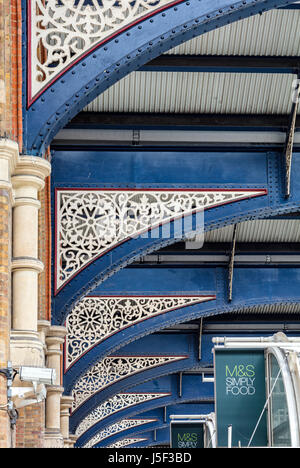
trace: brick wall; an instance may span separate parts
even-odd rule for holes
[[[4,136],[18,142],[20,147],[22,147],[22,48],[22,34],[21,11],[21,0],[0,0],[0,101],[0,137]]]
[[[5,137],[17,142],[22,150],[22,35],[21,0],[0,0],[0,127],[0,138]],[[0,367],[6,367],[9,356],[9,342],[11,307],[11,267],[11,208],[8,193],[0,188]],[[45,412],[43,403],[26,407],[20,410],[15,433],[13,437],[15,441],[13,445],[19,448],[43,447],[44,425]],[[9,420],[6,410],[1,407],[6,404],[6,378],[0,377],[0,444],[0,448],[6,448],[11,446],[11,434]]]
[[[44,448],[44,438],[45,416],[44,402],[28,406],[19,410],[19,416],[17,424],[16,439],[16,448]]]

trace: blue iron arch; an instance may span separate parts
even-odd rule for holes
[[[198,172],[194,169],[183,174],[178,165],[170,177],[169,165],[163,168],[161,177],[167,176],[164,187],[169,187],[173,190],[195,190],[206,187],[211,191],[214,186],[218,190],[232,191],[237,190],[257,190],[260,195],[247,199],[235,200],[205,210],[205,221],[204,230],[208,231],[226,226],[253,219],[266,218],[284,213],[290,213],[299,209],[300,187],[297,172],[300,162],[299,153],[294,153],[293,165],[294,169],[291,179],[292,185],[292,194],[290,198],[286,199],[283,192],[284,182],[284,173],[281,153],[268,153],[243,152],[235,154],[225,153],[201,153],[201,164],[200,158],[192,160],[194,164],[199,164]],[[170,233],[173,228],[173,237],[164,239],[156,228],[157,235],[149,238],[139,237],[131,238],[117,245],[79,270],[78,274],[73,277],[57,292],[53,291],[53,310],[52,319],[54,324],[62,324],[77,302],[118,271],[147,254],[178,241],[179,237],[174,234],[175,230],[181,228],[173,221],[169,222]],[[79,191],[92,190],[100,186],[108,190],[121,190],[126,184],[121,178],[118,184],[114,179],[109,186],[105,178],[103,183],[95,180],[89,187],[78,179],[72,185],[59,181],[52,189],[73,190],[75,184]],[[132,186],[135,191],[137,186],[147,190],[162,187],[160,183],[152,184],[147,180],[143,183],[142,177],[154,177],[150,172],[145,175],[145,168],[144,175],[139,175],[141,182]],[[189,215],[184,218],[191,225],[197,225],[197,215]],[[201,179],[197,183],[187,178],[196,173],[201,173]],[[216,180],[222,180],[222,185],[216,184]],[[112,169],[107,173],[110,178]],[[56,165],[54,157],[54,175]],[[54,259],[57,252],[53,251]]]
[[[144,268],[132,268],[121,271],[101,285],[95,293],[102,297],[106,294],[110,294],[112,298],[118,295],[120,290],[127,290],[134,285],[135,293],[141,288],[146,297],[145,285],[156,290],[159,295],[168,288],[181,289],[183,284],[193,292],[202,286],[208,291],[215,291],[216,299],[176,309],[147,319],[127,327],[101,341],[97,342],[86,352],[65,372],[64,383],[67,392],[71,391],[75,383],[91,366],[104,357],[117,351],[121,354],[131,348],[125,348],[129,344],[136,354],[143,353],[144,349],[143,343],[146,336],[163,329],[174,325],[196,319],[231,313],[256,312],[258,307],[273,307],[280,313],[288,307],[292,307],[299,303],[300,295],[297,280],[300,274],[300,268],[254,266],[256,267],[235,267],[233,290],[233,300],[228,303],[228,271],[226,267],[187,268],[168,269]],[[210,365],[210,354],[212,347],[210,335],[203,335],[202,365]]]
[[[132,372],[119,376],[114,379],[110,377],[107,382],[103,382],[103,373],[99,376],[101,381],[101,386],[96,387],[93,394],[88,394],[91,406],[97,405],[113,395],[127,390],[127,389],[147,380],[157,378],[161,376],[186,370],[198,368],[200,366],[204,368],[212,366],[212,361],[211,350],[213,346],[211,340],[212,337],[203,337],[201,359],[199,359],[199,340],[198,336],[191,334],[176,334],[168,333],[164,335],[163,343],[161,335],[148,335],[124,347],[121,352],[109,356],[107,364],[109,367],[109,360],[113,359],[116,363],[120,359],[140,358],[145,359],[145,367],[139,364],[137,369],[132,368]],[[71,379],[67,371],[64,376],[64,385],[65,393],[80,392],[84,389],[84,382],[89,380],[88,370],[93,369],[90,364],[86,363],[85,373],[83,377],[82,384],[77,385],[78,380]],[[150,360],[148,368],[147,364],[147,358]],[[154,360],[151,366],[152,357]],[[154,348],[157,352],[153,353]]]
[[[96,419],[89,424],[89,429],[84,426],[83,433],[81,430],[77,443],[80,447],[83,445],[101,430],[117,422],[122,419],[134,417],[136,415],[161,407],[178,404],[191,402],[204,403],[214,403],[213,383],[203,383],[201,375],[184,374],[182,377],[182,395],[179,394],[178,375],[170,375],[135,386],[130,393],[144,393],[150,394],[158,392],[159,397],[133,405],[126,407],[106,415],[100,422]],[[92,413],[93,408],[86,407],[84,411],[75,413],[70,419],[70,431],[75,433],[83,419]]]
[[[138,418],[145,421],[149,420],[150,422],[143,424],[117,432],[111,432],[108,437],[102,438],[105,434],[102,435],[101,440],[95,440],[93,446],[96,448],[102,448],[128,437],[139,437],[141,433],[148,431],[153,431],[160,428],[169,427],[170,421],[170,415],[195,414],[211,414],[214,410],[214,403],[202,403],[182,403],[174,406],[170,405],[166,407],[159,407],[151,411],[139,414]]]
[[[33,0],[22,0],[23,26],[23,67],[24,71],[23,80],[24,85],[23,94],[24,107],[23,112],[24,144],[24,152],[38,156],[42,156],[59,130],[63,128],[68,122],[90,102],[109,87],[132,71],[136,70],[149,61],[181,43],[209,31],[227,24],[265,11],[295,3],[288,0],[197,0],[164,2],[163,8],[159,8],[150,14],[136,20],[127,27],[115,32],[114,36],[101,43],[89,53],[65,68],[50,85],[41,91],[33,102],[30,95],[29,83],[31,74],[31,66],[33,41],[31,35],[30,16],[35,5]]]

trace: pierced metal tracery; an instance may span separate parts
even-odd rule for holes
[[[108,39],[138,20],[174,2],[167,0],[124,0],[120,1],[102,0],[30,0],[29,5],[30,31],[31,85],[31,100],[61,73],[80,58]]]
[[[185,359],[189,356],[112,356],[103,359],[94,366],[80,378],[74,387],[72,394],[74,398],[72,409],[74,411],[94,394],[98,392],[120,380],[141,372],[160,366]]]
[[[133,428],[152,423],[157,421],[157,419],[143,418],[145,419],[124,419],[115,424],[111,425],[100,432],[86,443],[82,448],[91,448],[97,444],[110,437],[123,431]]]
[[[200,213],[196,222],[197,226],[192,226],[188,221],[184,227],[180,222],[181,233],[171,233],[168,227],[161,233],[150,233],[150,238],[167,238],[190,235],[195,229],[203,231],[203,219],[200,215],[204,210],[226,204],[266,194],[266,190],[252,190],[232,189],[228,190],[168,189],[124,189],[120,190],[110,189],[95,190],[57,189],[56,194],[56,266],[55,279],[56,293],[61,288],[80,271],[90,263],[116,246],[129,239],[140,236],[148,238],[148,231],[179,218],[180,221],[194,213]]]
[[[81,421],[76,430],[76,435],[79,437],[94,425],[99,422],[100,422],[109,416],[130,407],[165,397],[170,395],[170,393],[120,393],[111,398],[107,400],[99,406],[89,414]]]
[[[161,314],[169,312],[176,309],[203,302],[215,299],[215,296],[200,296],[150,296],[130,297],[126,296],[102,297],[87,297],[81,300],[75,307],[69,315],[66,322],[67,333],[66,338],[66,347],[65,366],[67,370],[85,353],[98,343],[100,343],[115,333],[128,327]]]
[[[122,440],[108,446],[107,448],[121,448],[138,443],[143,442],[149,440],[146,438],[127,438]]]

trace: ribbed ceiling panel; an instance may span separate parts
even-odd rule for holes
[[[244,55],[267,56],[300,56],[300,10],[271,10],[271,11],[242,20],[215,30],[193,39],[169,51],[168,54],[193,55]]]
[[[292,84],[295,79],[294,75],[265,74],[213,73],[183,72],[133,72],[107,90],[86,107],[85,111],[100,112],[129,112],[174,113],[206,113],[210,114],[219,113],[232,114],[237,113],[248,114],[286,114],[290,112],[292,103]]]
[[[295,243],[300,242],[300,220],[254,220],[238,224],[237,238],[237,242],[266,242],[264,243],[271,242],[277,243],[284,242],[288,243],[291,242]],[[205,242],[231,242],[233,234],[233,226],[228,227],[209,232],[205,234]]]

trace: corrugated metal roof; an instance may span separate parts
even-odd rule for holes
[[[291,242],[295,243],[300,242],[300,220],[286,220],[256,220],[244,222],[238,225],[237,236],[237,242],[273,242],[280,243],[284,242],[288,243]],[[229,226],[224,228],[205,233],[205,242],[210,242],[214,243],[223,242],[231,242],[233,234],[233,226]]]
[[[227,113],[232,114],[236,113],[263,114],[286,114],[290,112],[292,104],[292,86],[295,76],[287,74],[215,73],[183,72],[133,72],[107,90],[86,107],[84,111],[101,112],[129,112],[184,113]]]
[[[240,309],[236,310],[235,313],[239,314],[298,314],[300,311],[300,303],[294,303],[290,304],[280,304],[262,305]]]
[[[193,39],[171,50],[167,53],[171,54],[192,55],[228,55],[281,56],[300,56],[300,10],[271,10],[260,15],[256,15],[252,17],[239,21],[215,30]]]

